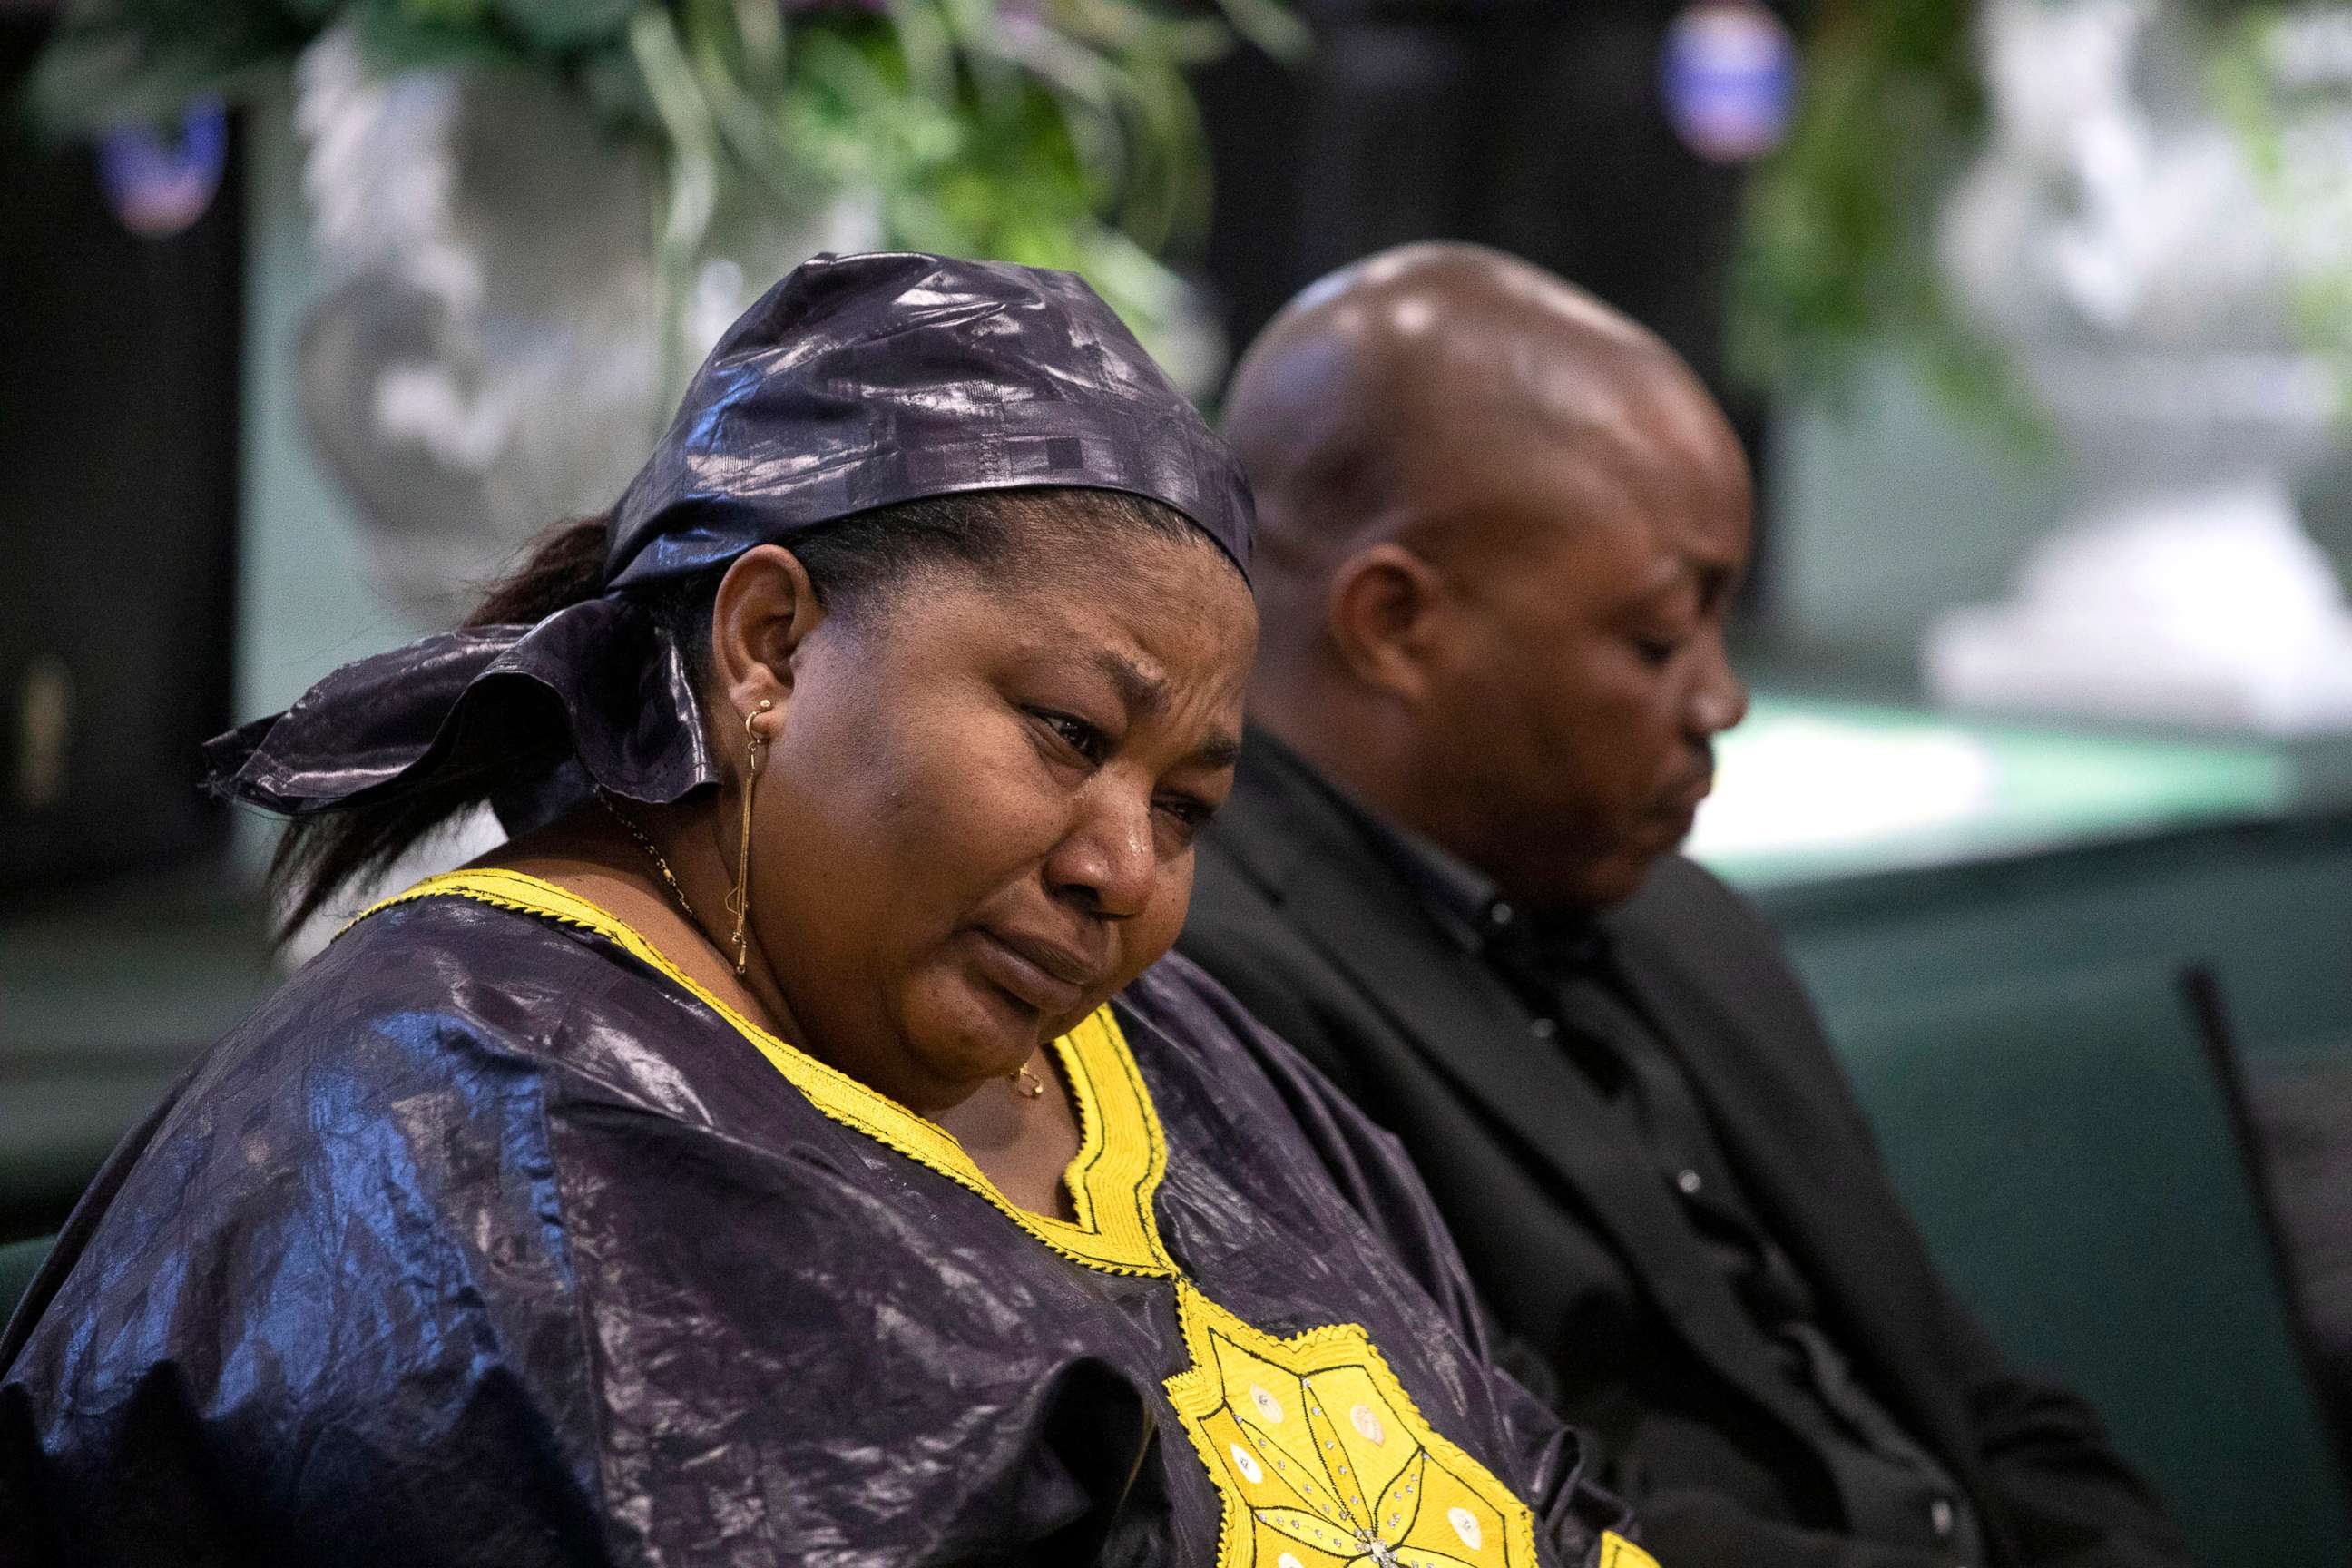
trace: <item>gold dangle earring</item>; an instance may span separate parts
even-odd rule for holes
[[[761,763],[763,746],[755,726],[758,716],[772,708],[772,700],[762,698],[756,711],[746,715],[747,755],[737,879],[725,905],[736,917],[732,939],[735,972],[740,977],[746,973],[748,958],[748,887],[750,844],[752,823],[753,791]]]

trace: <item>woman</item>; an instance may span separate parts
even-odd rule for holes
[[[546,825],[368,913],[204,1060],[100,1179],[0,1352],[0,1550],[76,1562],[865,1563],[1475,1563],[1645,1560],[1614,1535],[1615,1506],[1580,1486],[1573,1442],[1490,1364],[1451,1247],[1391,1145],[1169,949],[1188,901],[1192,836],[1228,788],[1254,637],[1247,496],[1229,457],[1098,300],[1071,277],[906,254],[817,259],[781,282],[720,342],[614,518],[560,532],[465,630],[338,671],[287,712],[215,743],[225,788],[296,818],[279,865],[302,914],[471,804]]]

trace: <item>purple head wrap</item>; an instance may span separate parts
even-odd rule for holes
[[[811,259],[769,290],[726,333],[693,379],[672,426],[618,502],[611,526],[603,594],[530,625],[481,626],[435,636],[334,670],[282,713],[256,721],[207,743],[213,788],[278,813],[300,816],[387,797],[459,752],[479,748],[488,762],[526,725],[559,716],[572,745],[555,776],[523,782],[498,805],[510,826],[596,784],[628,799],[665,804],[715,778],[684,653],[640,601],[643,592],[720,566],[750,549],[878,506],[960,492],[1059,485],[1130,492],[1167,505],[1197,524],[1246,574],[1255,516],[1236,460],[1102,300],[1074,274],[904,252]]]

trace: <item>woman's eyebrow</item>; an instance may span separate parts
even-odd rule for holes
[[[1133,658],[1110,647],[1096,648],[1089,662],[1115,686],[1130,715],[1147,716],[1161,714],[1171,705],[1171,688],[1166,679]],[[1213,736],[1194,751],[1187,761],[1215,771],[1236,765],[1244,745],[1239,733],[1228,732]]]
[[[1171,701],[1168,680],[1120,652],[1107,647],[1095,650],[1090,662],[1118,688],[1123,702],[1132,715],[1155,715],[1166,710]],[[1243,742],[1239,733],[1228,732],[1212,737],[1196,749],[1188,760],[1193,764],[1213,770],[1234,767],[1242,754]]]
[[[1096,649],[1092,662],[1118,688],[1121,700],[1131,713],[1151,715],[1163,711],[1169,706],[1169,688],[1165,679],[1128,657],[1107,647]]]
[[[1243,750],[1243,740],[1238,734],[1228,733],[1215,737],[1205,742],[1192,753],[1191,760],[1196,764],[1213,770],[1231,768],[1239,762]]]

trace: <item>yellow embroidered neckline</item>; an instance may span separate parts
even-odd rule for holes
[[[1068,1222],[1028,1211],[1005,1197],[947,1130],[761,1028],[684,973],[635,930],[595,903],[544,879],[512,871],[474,868],[432,878],[362,912],[352,925],[388,907],[435,896],[461,897],[593,931],[704,1005],[751,1043],[822,1112],[981,1195],[1047,1247],[1078,1263],[1114,1273],[1173,1277],[1177,1271],[1158,1233],[1151,1205],[1166,1168],[1165,1137],[1133,1058],[1110,1009],[1105,1005],[1054,1043],[1079,1117],[1083,1141],[1065,1176],[1076,1218]]]

